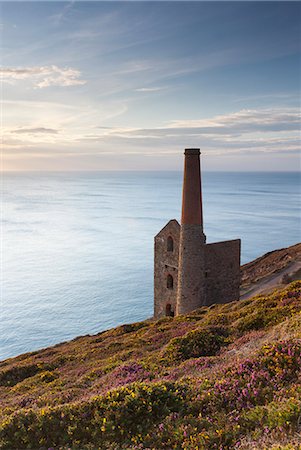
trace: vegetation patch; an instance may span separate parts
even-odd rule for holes
[[[0,414],[0,448],[4,450],[22,449],[87,450],[134,450],[150,449],[183,450],[297,449],[301,443],[301,282],[295,282],[271,295],[200,309],[188,315],[123,326],[96,336],[88,336],[62,344],[46,351],[34,352],[3,362],[0,374],[1,409]]]
[[[197,329],[189,332],[183,336],[172,339],[167,346],[163,355],[170,361],[181,361],[193,358],[197,358],[203,356],[214,356],[219,352],[220,348],[228,343],[228,333],[225,328],[217,327],[210,327],[202,329]]]
[[[105,396],[95,397],[91,401],[64,407],[43,409],[37,412],[33,410],[18,413],[4,423],[0,433],[1,449],[26,448],[65,446],[76,444],[76,448],[81,445],[92,444],[97,445],[98,448],[110,442],[131,444],[133,436],[141,436],[146,433],[149,428],[173,412],[179,412],[184,406],[185,392],[180,390],[170,383],[155,383],[150,385],[140,383],[110,392]]]
[[[34,364],[30,364],[32,365],[24,365],[13,367],[9,369],[5,370],[0,373],[0,386],[13,386],[22,381],[37,374],[41,369],[38,365]]]

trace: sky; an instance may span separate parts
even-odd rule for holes
[[[8,171],[91,170],[182,170],[184,148],[195,147],[201,148],[203,169],[208,170],[235,171],[292,171],[300,169],[300,106],[301,62],[300,54],[301,6],[300,2],[158,2],[46,2],[1,2],[1,61],[2,153],[3,169]]]

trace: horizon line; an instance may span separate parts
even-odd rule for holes
[[[177,173],[182,172],[182,169],[176,169],[172,170],[168,169],[151,169],[153,170],[145,169],[129,169],[125,170],[117,169],[89,169],[55,170],[46,170],[35,169],[31,170],[4,170],[1,172],[1,176],[11,173],[21,174],[30,173],[87,173],[113,172],[124,173],[130,173],[134,172],[141,173]],[[202,173],[211,173],[215,172],[224,173],[299,173],[301,174],[300,170],[220,170],[218,169],[214,170],[210,170],[202,168]]]

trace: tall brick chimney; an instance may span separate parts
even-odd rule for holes
[[[205,303],[205,245],[206,238],[203,232],[202,201],[201,192],[200,157],[200,149],[185,149],[185,158],[183,188],[182,205],[182,213],[180,239],[178,275],[177,309],[176,314],[184,314],[197,308]]]

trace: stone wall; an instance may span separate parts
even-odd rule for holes
[[[167,224],[155,237],[154,260],[154,317],[157,318],[171,314],[171,315],[175,314],[176,308],[177,287],[178,279],[178,267],[179,249],[180,227],[179,223],[175,220],[171,220]],[[170,245],[168,246],[168,238],[172,238],[173,244],[173,250],[170,250]],[[171,281],[170,277],[172,277],[173,282],[171,288],[170,281]]]
[[[178,289],[178,272],[180,237],[181,228],[177,220],[172,220],[155,236],[154,267],[154,317],[158,318],[170,315],[185,314],[203,305],[210,305],[216,303],[225,303],[239,299],[240,293],[240,239],[209,244],[203,244],[204,238],[199,237],[199,243],[187,253],[188,272],[184,276],[188,290]],[[173,247],[172,251],[168,243],[168,239],[172,237]],[[180,309],[177,303],[177,294],[181,295]],[[194,276],[198,276],[198,284],[194,286]],[[189,236],[193,235],[189,229]],[[198,293],[197,297],[193,293]],[[172,276],[172,285],[170,282]],[[182,278],[179,277],[181,283]]]
[[[239,300],[240,296],[240,239],[209,244],[205,245],[205,274],[206,296],[206,305],[210,305],[216,303],[225,303],[236,300]]]
[[[205,235],[204,235],[201,224],[181,224],[180,241],[179,266],[177,305],[176,314],[185,314],[196,309],[200,306],[204,304],[206,299],[205,294]]]

